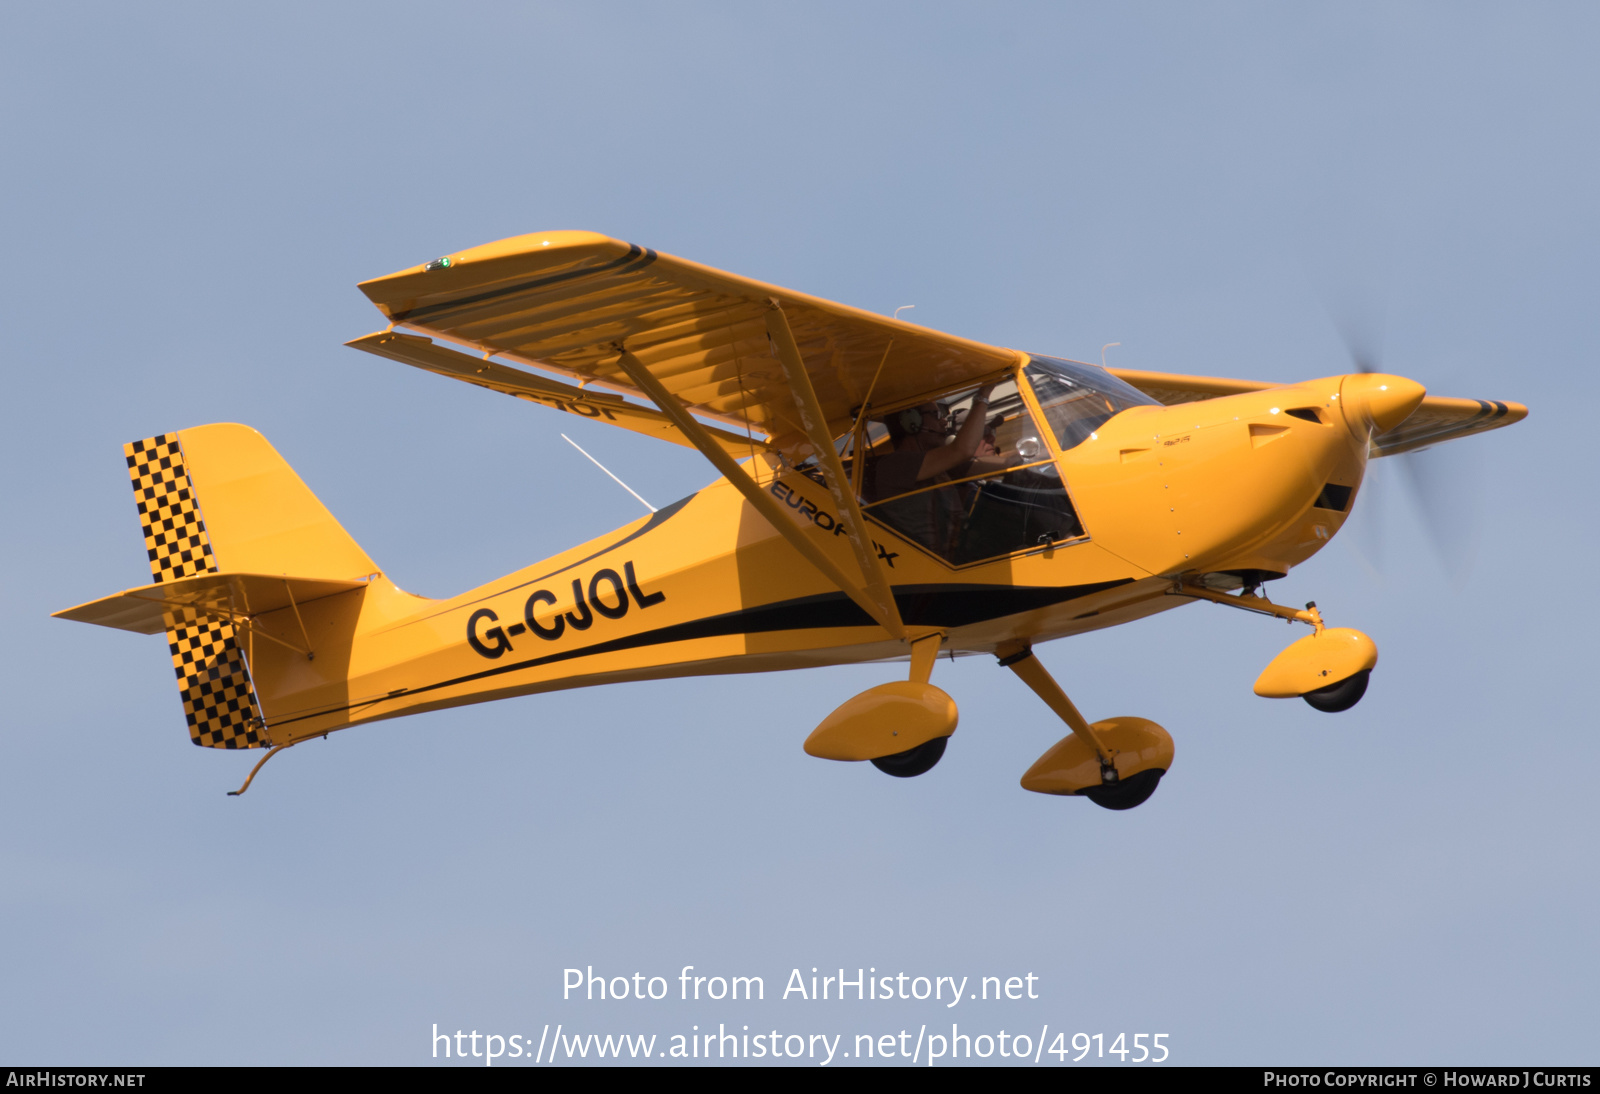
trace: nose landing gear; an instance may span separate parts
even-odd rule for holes
[[[1329,713],[1343,712],[1354,706],[1364,696],[1370,675],[1370,669],[1364,669],[1349,677],[1333,684],[1308,692],[1301,696],[1307,703],[1317,710]]]
[[[1365,633],[1349,628],[1327,628],[1314,601],[1301,610],[1273,603],[1249,589],[1238,595],[1228,595],[1202,586],[1179,583],[1169,590],[1170,594],[1193,597],[1313,626],[1315,632],[1294,642],[1271,661],[1255,682],[1254,693],[1267,698],[1303,698],[1310,706],[1322,712],[1335,713],[1350,709],[1362,698],[1378,658],[1375,643]]]

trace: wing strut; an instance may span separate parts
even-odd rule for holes
[[[899,615],[885,567],[875,550],[850,479],[844,472],[823,412],[789,324],[781,307],[774,299],[766,315],[766,324],[776,356],[782,366],[801,419],[801,424],[816,453],[828,488],[843,521],[868,593],[878,605],[882,616],[891,619],[896,626],[887,629],[902,638],[904,625]],[[856,453],[857,464],[861,463],[861,453]]]
[[[754,481],[689,412],[682,402],[668,392],[662,383],[629,351],[620,347],[619,366],[712,464],[795,549],[896,639],[905,638],[905,630],[891,598],[886,612],[876,598],[860,588],[846,576],[788,516],[783,507]]]

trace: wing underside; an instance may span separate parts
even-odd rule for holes
[[[806,431],[789,382],[769,340],[768,313],[781,307],[799,349],[827,427],[836,436],[845,432],[863,403],[889,408],[932,392],[1001,374],[1019,360],[1017,352],[940,333],[585,232],[554,232],[515,237],[361,284],[361,288],[395,326],[404,329],[465,351],[436,346],[432,370],[546,403],[546,395],[577,401],[570,386],[561,391],[535,391],[540,379],[527,366],[579,381],[581,388],[640,397],[639,387],[619,363],[624,349],[694,414],[737,436],[747,455],[753,437],[793,456],[807,451]],[[372,335],[351,344],[427,368],[409,345]],[[590,393],[586,406],[605,406]],[[674,440],[668,422],[660,434]]]

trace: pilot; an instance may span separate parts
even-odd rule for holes
[[[995,455],[992,443],[980,456],[986,429],[986,413],[993,385],[987,385],[975,392],[970,409],[952,439],[949,434],[947,408],[933,401],[896,413],[883,421],[891,436],[893,451],[877,459],[867,470],[864,492],[869,503],[891,499],[929,485],[1005,469],[1019,463],[1019,457]],[[946,552],[959,532],[962,498],[954,488],[932,490],[876,506],[873,511],[904,533],[936,551]]]

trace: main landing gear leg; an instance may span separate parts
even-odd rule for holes
[[[936,736],[908,750],[886,756],[876,757],[869,761],[879,770],[894,777],[905,778],[918,776],[932,769],[944,755],[949,736]],[[911,641],[910,683],[921,685],[928,684],[944,637],[941,632],[933,632]]]
[[[1147,801],[1170,766],[1174,751],[1171,737],[1158,725],[1145,719],[1122,717],[1089,723],[1027,646],[999,658],[999,663],[1013,672],[1071,728],[1072,733],[1043,755],[1021,779],[1024,789],[1059,795],[1082,795],[1104,808],[1125,811]]]
[[[1114,761],[1115,755],[1101,740],[1057,683],[1035,656],[1030,647],[999,660],[1000,666],[1008,668],[1035,692],[1097,755],[1101,769],[1102,781],[1108,785],[1117,783],[1118,777]]]
[[[821,758],[845,761],[869,760],[882,772],[901,779],[924,774],[939,762],[959,717],[954,701],[929,681],[944,635],[937,630],[907,635],[911,655],[909,679],[876,686],[850,699],[829,715],[805,741],[806,753]]]

